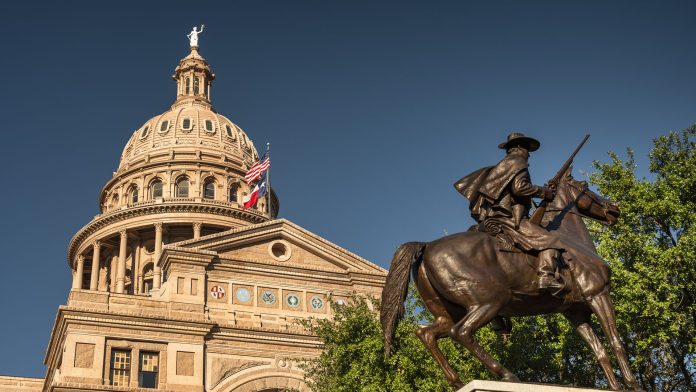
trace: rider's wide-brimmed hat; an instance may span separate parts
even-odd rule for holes
[[[499,149],[507,149],[513,146],[517,145],[521,145],[526,147],[530,151],[536,151],[540,146],[540,142],[533,138],[525,136],[523,133],[514,132],[507,135],[507,141],[498,145]]]

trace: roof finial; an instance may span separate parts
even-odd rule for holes
[[[187,36],[189,38],[190,42],[190,47],[193,48],[198,48],[198,35],[202,32],[204,28],[204,24],[202,24],[200,30],[197,30],[197,28],[195,25],[192,30]]]

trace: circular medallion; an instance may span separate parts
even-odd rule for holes
[[[244,303],[250,301],[251,297],[251,295],[248,289],[243,287],[237,289],[235,295],[237,300]]]
[[[273,291],[263,291],[261,295],[262,302],[267,305],[272,305],[276,303],[276,297]]]
[[[210,294],[212,298],[217,299],[223,299],[225,295],[225,289],[220,286],[215,285],[210,288]]]
[[[320,297],[318,296],[314,296],[311,300],[311,305],[314,310],[321,310],[324,306],[324,300]]]
[[[288,306],[292,308],[296,308],[299,307],[300,303],[300,300],[298,296],[294,294],[289,294],[286,298],[286,302]]]

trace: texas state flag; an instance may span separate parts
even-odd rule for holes
[[[259,198],[265,195],[267,191],[266,179],[266,175],[264,174],[254,188],[251,193],[243,198],[243,208],[249,208],[255,206]]]

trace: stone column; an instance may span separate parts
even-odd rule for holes
[[[202,223],[200,222],[194,222],[193,225],[193,239],[197,239],[200,238],[201,234]]]
[[[153,290],[159,289],[161,285],[161,271],[159,263],[159,259],[161,255],[162,249],[162,235],[163,225],[160,221],[154,224],[155,228],[155,248],[153,257],[154,257],[153,285]]]
[[[132,282],[131,286],[133,294],[140,293],[139,278],[141,266],[140,265],[140,257],[141,241],[139,237],[134,247],[133,251],[132,274],[131,280]]]
[[[93,249],[92,264],[90,280],[90,290],[94,291],[98,290],[99,268],[100,264],[100,252],[101,242],[97,239],[93,244]]]
[[[124,229],[119,232],[120,234],[120,241],[118,262],[117,266],[117,270],[116,293],[123,293],[125,284],[126,257],[127,249],[127,231]]]
[[[84,256],[80,254],[77,258],[77,263],[76,272],[73,281],[73,289],[81,289],[82,287],[83,276],[84,270]]]

